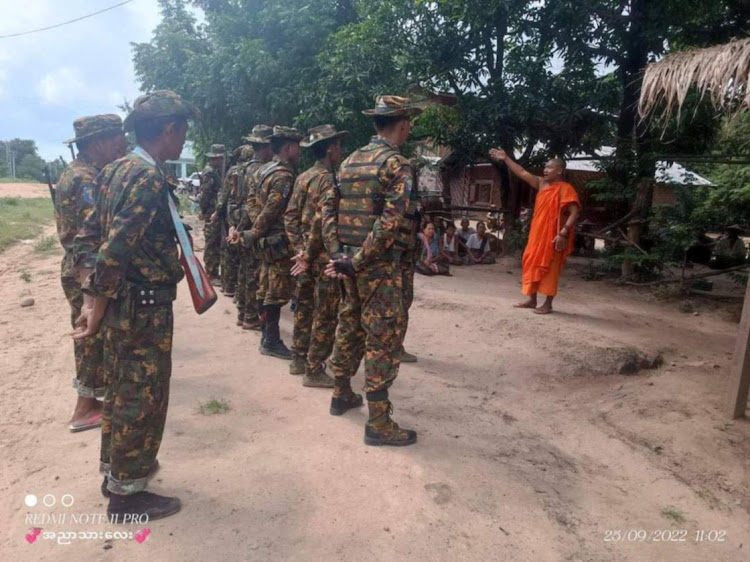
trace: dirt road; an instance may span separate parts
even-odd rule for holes
[[[225,298],[203,317],[195,316],[184,284],[176,304],[176,336],[170,412],[160,458],[163,468],[151,488],[181,497],[185,506],[178,516],[148,524],[115,527],[82,518],[103,513],[106,505],[98,490],[98,432],[70,435],[65,428],[75,397],[69,382],[74,371],[67,310],[57,276],[60,255],[36,257],[28,246],[15,246],[0,256],[1,407],[3,412],[0,500],[1,550],[4,560],[551,560],[624,560],[737,561],[750,559],[750,423],[742,420],[728,425],[720,413],[736,327],[717,312],[699,309],[699,316],[681,314],[676,307],[601,283],[586,283],[570,268],[564,278],[556,314],[542,318],[511,307],[519,292],[519,270],[510,262],[484,268],[454,269],[454,278],[418,278],[407,348],[419,356],[418,364],[404,365],[392,392],[396,420],[419,431],[419,444],[402,450],[365,447],[362,442],[365,409],[337,418],[328,415],[329,392],[303,388],[299,377],[288,376],[286,363],[258,355],[258,336],[235,328],[232,304]],[[632,376],[617,375],[625,350],[664,355],[664,367]],[[198,414],[198,404],[212,398],[228,399],[231,410],[211,417]],[[147,540],[107,540],[94,533],[118,530],[136,532],[149,528]],[[285,340],[290,340],[291,316],[286,308],[282,320]],[[34,307],[19,308],[22,297],[36,298]],[[69,540],[60,531],[93,532]],[[35,508],[24,505],[28,493],[39,497]],[[23,269],[32,274],[29,284],[18,276]],[[31,527],[44,528],[38,536],[26,536]]]
[[[48,197],[49,193],[48,186],[45,184],[29,183],[0,183],[0,197],[18,197],[25,198]]]

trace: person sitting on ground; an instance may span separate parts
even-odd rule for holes
[[[466,256],[467,252],[466,244],[468,241],[471,235],[476,233],[476,230],[470,226],[469,218],[462,218],[460,224],[461,227],[455,232],[458,238],[458,255],[462,257]]]
[[[459,243],[456,234],[456,226],[451,222],[449,222],[446,227],[446,231],[439,240],[439,250],[440,256],[444,262],[450,265],[462,265],[463,261],[458,254]]]
[[[464,260],[465,265],[493,264],[496,262],[495,257],[490,248],[489,239],[486,233],[486,224],[481,221],[477,223],[477,231],[470,236],[466,244],[468,250]]]
[[[435,231],[435,227],[433,223],[427,223],[424,227],[422,232],[418,236],[422,243],[422,247],[415,268],[416,272],[429,276],[436,275],[450,275],[449,269],[449,265],[440,255],[438,240]]]
[[[732,225],[726,228],[726,234],[716,244],[711,261],[709,265],[712,269],[725,269],[744,264],[747,260],[747,250],[744,241],[740,236],[742,229],[739,225]]]

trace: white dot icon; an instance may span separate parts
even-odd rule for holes
[[[38,501],[37,496],[32,494],[29,494],[25,496],[24,502],[27,507],[32,507],[36,506]]]

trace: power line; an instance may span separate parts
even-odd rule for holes
[[[86,19],[90,18],[132,2],[134,0],[126,0],[117,4],[89,14],[67,21],[57,24],[37,29],[6,35],[0,35],[0,39],[4,39],[22,36],[35,33],[53,29],[60,27]]]

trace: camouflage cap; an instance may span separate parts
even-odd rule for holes
[[[411,100],[408,98],[390,95],[382,95],[375,98],[376,106],[374,109],[369,109],[362,112],[365,116],[385,116],[390,117],[419,115],[423,110],[417,107],[411,106]]]
[[[226,149],[225,145],[221,144],[212,144],[209,151],[204,154],[209,158],[222,157],[226,156]]]
[[[70,144],[100,136],[115,134],[123,132],[123,124],[122,120],[118,115],[112,114],[97,115],[77,118],[73,123],[73,127],[75,132],[75,138],[64,141],[64,144]]]
[[[279,126],[274,126],[273,133],[270,137],[270,139],[284,139],[292,141],[300,141],[303,137],[296,128],[291,127]]]
[[[270,144],[270,138],[273,133],[273,127],[266,125],[257,125],[253,127],[251,134],[247,136],[242,139],[251,143],[258,144]]]
[[[200,119],[200,112],[190,103],[186,101],[176,93],[170,90],[156,90],[150,93],[142,95],[135,100],[131,113],[127,116],[124,123],[124,127],[126,131],[133,130],[135,121],[145,119],[151,119],[170,116],[180,116],[189,119]]]
[[[328,140],[342,138],[349,135],[349,131],[338,131],[330,124],[314,127],[308,130],[308,135],[300,144],[301,147],[305,148],[309,148],[317,143]]]

